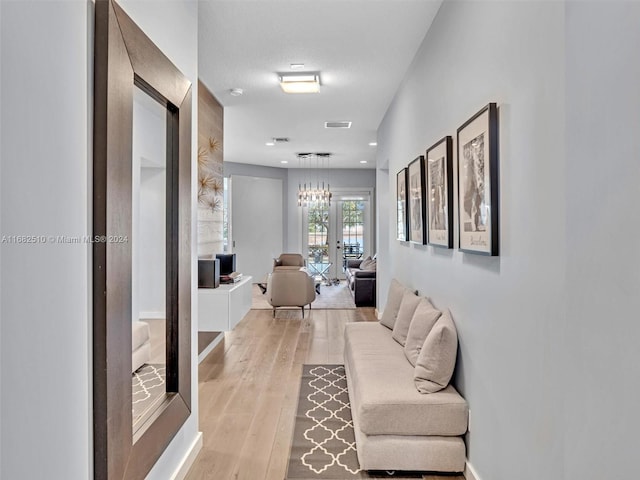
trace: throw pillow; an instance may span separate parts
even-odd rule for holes
[[[410,324],[416,309],[421,300],[421,297],[419,297],[412,292],[408,291],[404,293],[395,323],[393,328],[392,337],[395,340],[403,346],[405,345]]]
[[[422,349],[426,339],[442,313],[434,307],[428,299],[422,298],[415,311],[409,327],[405,344],[404,351],[405,355],[413,367],[416,366],[416,362]]]
[[[434,393],[446,387],[451,379],[455,367],[457,352],[457,332],[449,311],[445,311],[440,317],[428,335],[416,362],[414,374],[414,382],[417,389],[420,393]]]
[[[365,270],[368,265],[372,262],[372,260],[370,256],[368,256],[361,262],[359,267],[361,270]]]
[[[380,323],[390,329],[393,329],[403,296],[406,289],[403,285],[394,278],[390,284],[388,292],[387,300]]]
[[[364,267],[361,266],[361,270],[368,271],[376,271],[377,267],[377,262],[376,260],[372,260]]]

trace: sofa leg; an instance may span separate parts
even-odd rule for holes
[[[302,313],[302,317],[304,320],[304,306],[301,307]]]
[[[273,318],[275,318],[276,312],[276,308],[274,307],[272,311],[273,315]]]

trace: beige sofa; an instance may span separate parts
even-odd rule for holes
[[[291,307],[296,306],[302,308],[302,316],[304,319],[304,308],[307,304],[311,309],[311,303],[316,299],[316,293],[313,278],[309,276],[306,270],[297,267],[297,269],[284,269],[276,270],[269,276],[266,293],[268,302],[273,306],[273,316],[275,317],[276,307]]]
[[[427,299],[420,298],[394,280],[391,287],[388,302],[381,322],[362,322],[346,324],[345,333],[345,365],[360,468],[367,470],[397,470],[447,472],[460,472],[464,470],[466,453],[463,438],[468,426],[468,407],[466,402],[449,382],[454,369],[457,346],[457,334],[449,313],[436,310]]]
[[[132,372],[134,372],[146,363],[148,363],[150,358],[150,331],[149,326],[146,322],[140,321],[132,321]]]

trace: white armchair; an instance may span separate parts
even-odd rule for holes
[[[269,276],[266,293],[269,302],[273,307],[273,314],[275,318],[276,307],[295,306],[302,308],[302,316],[304,319],[304,308],[307,304],[311,309],[311,303],[315,300],[316,294],[313,278],[308,275],[306,271],[298,269],[299,270],[276,270]]]

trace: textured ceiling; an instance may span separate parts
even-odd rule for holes
[[[375,148],[367,144],[376,140],[376,130],[429,27],[442,0],[289,0],[285,1],[201,0],[199,4],[199,77],[224,107],[224,161],[280,167],[299,167],[296,152],[332,152],[330,166],[334,168],[375,168]],[[319,94],[295,95],[283,93],[278,85],[277,72],[290,72],[290,63],[305,63],[305,71],[321,71],[322,88]],[[324,128],[324,121],[353,121],[352,129],[329,130]],[[290,137],[290,143],[269,147],[264,145],[273,137]],[[228,93],[231,88],[242,88],[245,94],[235,98]],[[287,165],[281,164],[281,160],[289,160]]]

